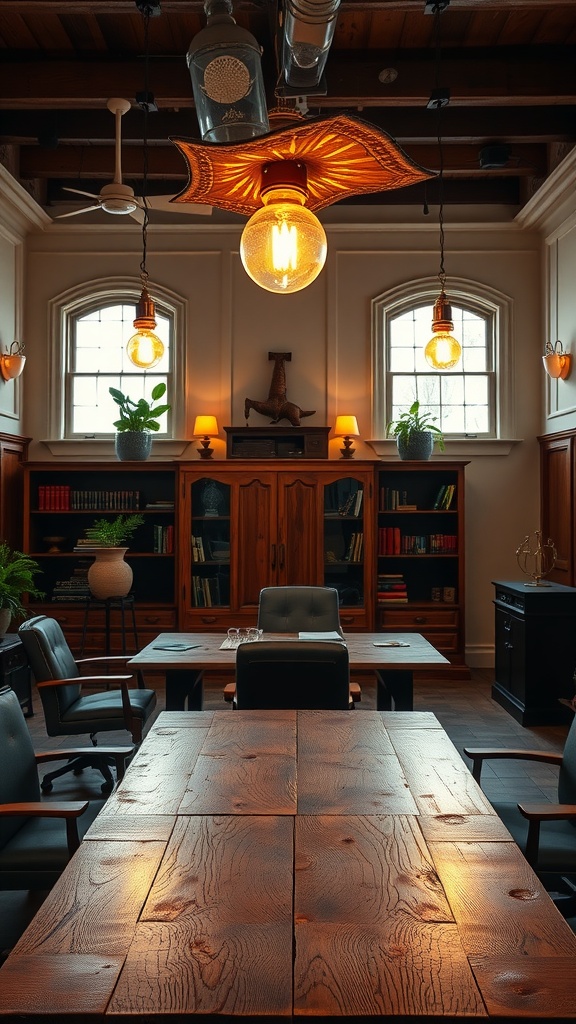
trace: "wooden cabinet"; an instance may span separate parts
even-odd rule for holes
[[[547,435],[539,437],[540,453],[541,530],[544,540],[550,538],[554,543],[557,554],[555,568],[546,576],[547,580],[573,587],[576,581],[576,429],[552,435]]]
[[[545,725],[572,721],[573,713],[559,702],[559,698],[572,698],[575,694],[573,677],[576,666],[576,589],[556,584],[538,587],[521,582],[495,582],[495,679],[492,691],[493,698],[524,726]]]
[[[33,713],[31,675],[28,659],[18,634],[7,634],[0,641],[0,685],[8,685],[13,689],[26,716],[30,717]]]
[[[23,465],[26,458],[30,438],[7,434],[0,434],[0,538],[8,543],[11,548],[21,550],[23,546]]]
[[[43,571],[37,586],[46,593],[43,600],[29,602],[30,614],[48,614],[58,619],[73,650],[80,652],[87,590],[86,573],[93,558],[73,549],[95,519],[139,512],[146,522],[134,532],[126,557],[134,573],[133,587],[139,643],[143,646],[161,630],[177,629],[175,543],[176,516],[175,499],[176,471],[173,463],[119,463],[92,463],[81,466],[62,463],[27,463],[24,473],[24,549],[36,559]],[[86,653],[105,650],[104,611],[91,613]],[[113,653],[121,649],[121,629],[116,617],[111,632],[111,645]]]
[[[466,677],[470,674],[465,664],[464,470],[466,462],[394,462],[381,462],[377,474],[378,522],[376,544],[376,578],[377,628],[388,632],[405,631],[419,632],[451,662],[450,674]]]
[[[341,616],[344,628],[372,628],[373,591],[371,570],[365,573],[373,558],[373,468],[371,464],[349,466],[294,464],[283,463],[280,470],[268,463],[250,463],[193,467],[180,466],[181,527],[180,532],[180,559],[182,568],[181,607],[181,629],[222,629],[231,625],[255,624],[260,590],[267,585],[335,585],[341,596]]]

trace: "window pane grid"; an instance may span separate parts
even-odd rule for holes
[[[462,358],[456,366],[446,371],[434,372],[424,358],[424,349],[432,334],[431,327],[433,307],[427,303],[386,316],[386,381],[388,420],[394,421],[418,399],[420,408],[436,418],[435,424],[447,435],[494,436],[495,427],[494,404],[493,343],[494,339],[493,314],[481,314],[465,307],[452,305],[454,333],[462,345]]]
[[[68,355],[69,363],[66,384],[67,429],[66,436],[101,437],[113,435],[115,431],[113,424],[120,412],[109,394],[110,386],[118,389],[135,401],[144,398],[151,403],[151,391],[157,383],[164,382],[169,387],[172,358],[172,341],[173,319],[156,308],[156,333],[166,347],[162,358],[152,371],[137,371],[126,354],[126,344],[135,331],[133,324],[135,313],[134,303],[116,301],[88,311],[84,310],[70,317],[69,326],[70,347]],[[166,436],[170,431],[170,412],[161,418],[159,436]]]

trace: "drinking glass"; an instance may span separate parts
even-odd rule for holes
[[[263,630],[256,627],[249,627],[247,633],[248,631],[248,640],[251,642],[259,641],[263,634]]]

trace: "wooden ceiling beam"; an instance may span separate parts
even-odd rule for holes
[[[472,55],[443,58],[441,79],[450,88],[450,106],[543,106],[576,104],[576,62],[570,49],[570,59],[539,52],[530,55]],[[128,59],[121,61],[84,61],[80,78],[77,61],[44,61],[4,62],[0,67],[0,109],[105,108],[113,86],[113,94],[133,98],[142,89],[143,67],[141,60]],[[378,81],[379,71],[390,63],[390,56],[372,51],[355,51],[353,57],[335,52],[327,68],[328,96],[309,97],[309,102],[323,109],[344,106],[426,106],[434,79],[433,57],[427,55],[420,59],[394,59],[399,78],[388,86]],[[159,106],[177,108],[194,106],[189,75],[183,55],[181,60],[173,58],[154,58],[150,67],[150,85]]]
[[[525,12],[573,7],[573,0],[450,0],[450,11],[508,11],[521,9]],[[342,0],[341,11],[378,11],[413,13],[424,12],[424,0]],[[136,9],[134,0],[74,0],[74,14],[133,15]],[[70,0],[0,0],[0,12],[21,13],[34,11],[70,14]],[[162,14],[203,12],[203,0],[160,0]],[[242,10],[261,10],[270,5],[268,0],[242,0]]]

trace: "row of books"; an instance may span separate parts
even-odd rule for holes
[[[221,605],[220,582],[218,576],[206,577],[194,576],[192,581],[193,585],[193,605],[196,607],[212,607]]]
[[[363,532],[353,532],[351,535],[347,551],[346,550],[345,561],[360,562],[362,558],[363,548]]]
[[[402,532],[399,526],[392,527],[380,527],[378,533],[378,556],[417,554],[443,554],[456,555],[458,550],[458,539],[456,534],[441,534],[437,533],[425,535],[407,534]]]
[[[408,504],[408,498],[407,491],[394,488],[390,488],[381,486],[379,496],[379,511],[393,511]],[[417,506],[410,506],[415,509]]]
[[[73,511],[77,510],[114,511],[132,511],[140,508],[140,492],[135,490],[72,490],[69,485],[39,485],[38,490],[38,511]]]
[[[172,524],[165,526],[157,524],[153,526],[153,553],[172,554],[174,551],[174,528]]]
[[[345,502],[338,508],[338,515],[343,516],[349,516],[357,518],[360,514],[363,500],[363,489],[359,487],[356,491],[349,495]]]
[[[378,574],[377,581],[377,604],[380,606],[392,604],[402,604],[408,602],[407,588],[406,583],[402,574]]]
[[[84,602],[89,598],[91,593],[88,582],[88,570],[90,562],[84,565],[80,565],[74,568],[69,579],[57,580],[53,588],[51,598],[52,602]]]

